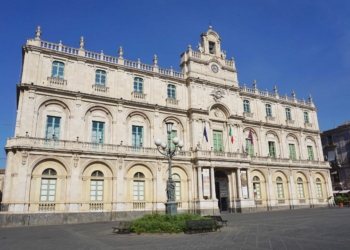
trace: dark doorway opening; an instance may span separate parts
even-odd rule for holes
[[[220,212],[227,212],[229,211],[228,200],[228,178],[226,174],[221,171],[216,171],[215,174],[215,187],[216,197],[218,200],[218,206],[220,210]]]

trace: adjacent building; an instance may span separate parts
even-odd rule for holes
[[[206,214],[222,212],[239,212],[304,207],[327,206],[326,200],[332,193],[329,166],[323,159],[316,109],[310,95],[308,101],[297,99],[293,90],[291,97],[279,94],[276,85],[271,92],[259,90],[255,80],[252,88],[239,84],[237,74],[236,63],[233,57],[228,59],[221,47],[221,37],[211,28],[200,36],[200,42],[196,49],[189,46],[181,56],[181,72],[160,67],[156,55],[152,65],[125,59],[121,46],[117,57],[85,50],[83,37],[79,43],[80,47],[76,48],[41,40],[41,31],[39,26],[34,39],[28,39],[23,48],[23,63],[21,81],[17,86],[18,105],[16,125],[14,137],[8,139],[6,144],[7,160],[2,208],[10,213],[75,213],[88,213],[93,216],[103,212],[118,216],[137,216],[141,213],[164,212],[166,199],[167,159],[158,153],[154,143],[154,139],[168,140],[168,146],[173,147],[167,135],[165,123],[169,121],[174,123],[171,137],[179,137],[186,145],[173,160],[173,177],[176,182],[176,197],[179,211]]]
[[[325,156],[325,160],[328,160],[332,168],[331,173],[332,186],[334,191],[350,191],[350,120],[336,127],[336,128],[324,131],[321,135],[323,150]]]

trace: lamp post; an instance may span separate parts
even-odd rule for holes
[[[168,170],[169,174],[167,183],[166,187],[167,197],[167,202],[165,203],[166,209],[166,214],[175,215],[177,214],[177,204],[175,201],[175,183],[173,179],[172,178],[172,172],[171,165],[172,157],[175,156],[179,148],[181,151],[181,149],[184,145],[185,144],[176,137],[175,136],[172,140],[176,148],[172,149],[166,142],[162,142],[160,139],[156,139],[154,142],[157,147],[158,151],[163,155],[167,157],[168,157]],[[171,122],[167,122],[166,124],[168,137],[171,138],[171,135],[173,123]]]

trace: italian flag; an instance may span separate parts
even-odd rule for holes
[[[228,135],[229,135],[231,142],[232,144],[234,142],[233,131],[232,132],[232,127],[230,126]]]

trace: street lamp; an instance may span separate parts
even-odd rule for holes
[[[156,139],[154,142],[157,147],[158,151],[163,155],[167,157],[168,157],[168,170],[169,174],[167,183],[166,187],[167,197],[167,202],[165,203],[166,209],[166,214],[175,215],[177,214],[177,204],[175,201],[175,183],[173,179],[172,178],[172,174],[171,165],[172,157],[175,156],[179,148],[181,151],[181,149],[184,145],[185,144],[176,137],[175,136],[172,140],[176,148],[172,149],[166,142],[162,142],[160,139]],[[168,137],[169,136],[171,139],[171,135],[173,123],[171,122],[167,122],[166,124]]]

